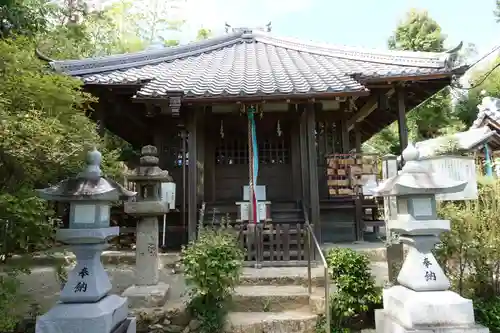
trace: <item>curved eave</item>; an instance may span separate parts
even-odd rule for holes
[[[443,68],[442,70],[434,71],[430,73],[420,72],[416,72],[409,74],[372,75],[355,74],[353,77],[361,83],[366,84],[380,82],[412,81],[429,80],[436,79],[440,79],[448,77],[460,77],[465,74],[470,67],[469,65],[463,65],[451,69]]]

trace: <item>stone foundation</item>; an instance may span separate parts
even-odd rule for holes
[[[419,325],[412,328],[404,327],[399,321],[388,314],[386,310],[381,309],[375,311],[376,333],[488,333],[489,329],[483,326],[477,324],[461,325],[447,325],[439,326]]]

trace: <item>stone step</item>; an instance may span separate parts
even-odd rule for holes
[[[278,312],[297,309],[309,305],[309,296],[307,288],[295,285],[286,285],[282,286],[276,285],[256,285],[252,286],[238,286],[233,295],[233,311],[242,312]]]
[[[266,267],[260,269],[256,268],[244,267],[240,281],[241,285],[249,286],[264,285],[284,286],[289,285],[304,286],[308,285],[307,267]],[[312,267],[311,275],[312,277],[312,285],[318,287],[324,287],[324,270],[322,266]]]
[[[314,333],[318,316],[309,311],[308,307],[302,309],[279,312],[229,312],[225,330],[226,333],[260,333],[264,332],[275,333]]]

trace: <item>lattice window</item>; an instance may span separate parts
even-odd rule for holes
[[[286,143],[284,139],[274,139],[272,140],[267,140],[258,143],[259,147],[259,163],[266,164],[288,164],[290,160],[290,152]]]
[[[248,146],[247,142],[239,139],[233,140],[229,140],[221,140],[216,150],[216,164],[232,165],[233,164],[248,164],[249,160],[248,155]],[[265,140],[258,142],[259,154],[259,164],[286,164],[290,163],[290,152],[288,142],[281,138],[279,139]]]
[[[217,148],[215,153],[216,155],[215,159],[217,164],[227,165],[240,164],[248,164],[248,146],[246,142],[242,140],[236,139],[234,140],[221,140]]]

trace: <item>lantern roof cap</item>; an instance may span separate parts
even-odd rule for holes
[[[405,162],[404,166],[398,175],[384,180],[375,190],[375,195],[380,196],[396,196],[407,195],[430,194],[453,193],[458,192],[463,190],[468,183],[465,181],[456,181],[442,174],[438,174],[421,164],[419,159],[420,153],[416,147],[410,142],[402,153],[402,157]]]
[[[158,152],[156,147],[151,145],[146,145],[141,150],[140,165],[136,168],[127,174],[127,180],[135,182],[148,182],[152,181],[163,182],[173,182],[173,178],[169,174],[168,170],[163,170],[159,167],[159,163]]]
[[[57,184],[47,188],[37,190],[40,197],[46,200],[53,201],[114,201],[134,197],[136,193],[128,190],[118,183],[113,180],[103,176],[100,167],[102,156],[100,152],[95,148],[87,153],[86,164],[85,169],[73,177],[62,181]]]

